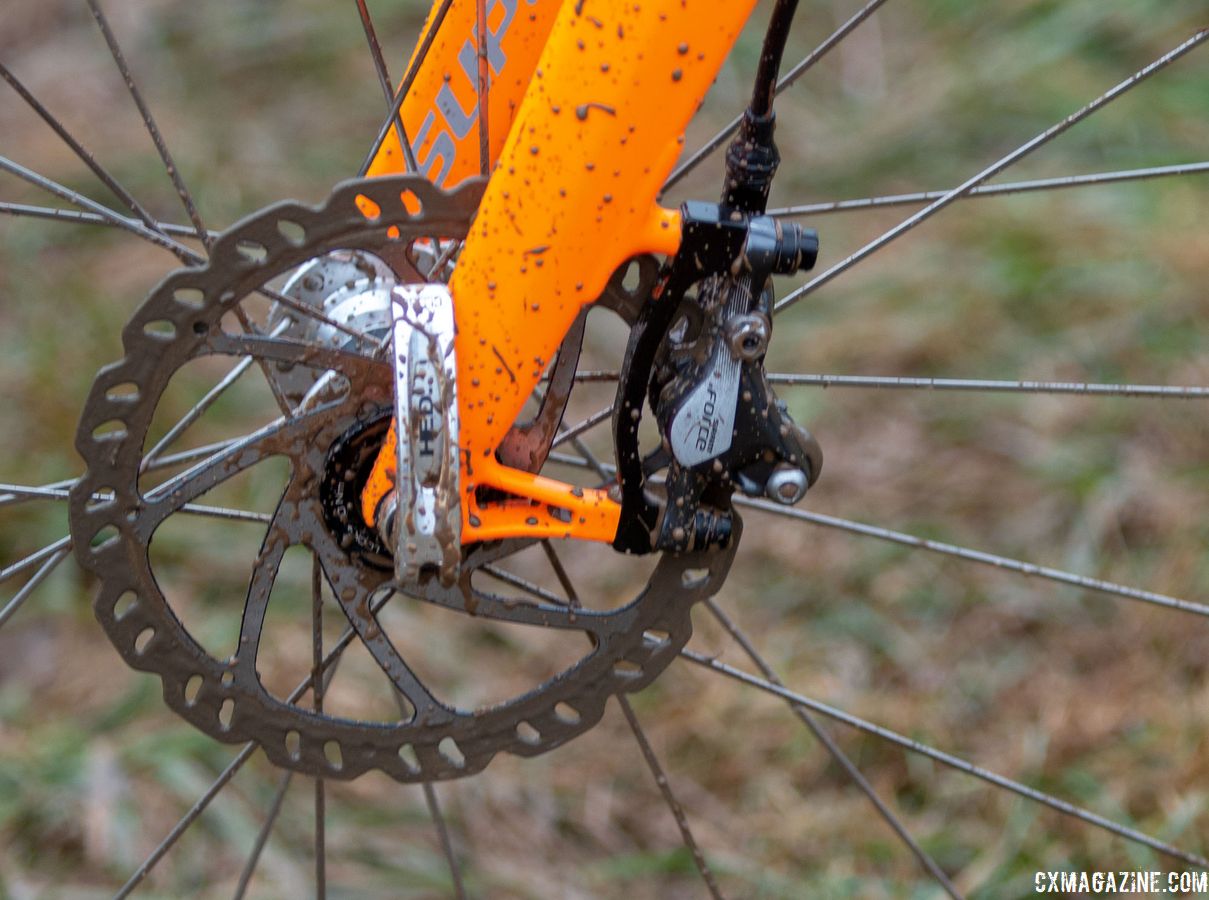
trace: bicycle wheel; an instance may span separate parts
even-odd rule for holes
[[[168,711],[154,679],[127,671],[86,610],[96,583],[67,562],[65,494],[80,470],[71,435],[94,371],[119,356],[119,329],[175,260],[116,229],[32,217],[61,215],[7,206],[0,245],[5,397],[0,535],[6,594],[0,617],[0,882],[8,893],[111,892],[127,884],[165,893],[297,895],[319,885],[366,895],[599,896],[902,896],[945,891],[1015,897],[1048,869],[1203,869],[1209,829],[1200,798],[1204,683],[1204,464],[1207,376],[1198,325],[1204,312],[1205,76],[1203,50],[1150,73],[1197,25],[1195,4],[1140,4],[1126,16],[1083,3],[973,10],[915,0],[804,10],[793,38],[812,70],[778,101],[783,162],[773,205],[805,205],[824,238],[820,269],[777,319],[769,366],[781,395],[826,447],[828,470],[800,509],[748,503],[743,541],[722,593],[697,605],[685,658],[563,748],[529,759],[502,753],[477,775],[415,787],[372,771],[353,781],[289,777],[259,754],[211,741]],[[319,204],[357,165],[384,112],[358,12],[315,1],[279,6],[106,5],[114,30],[206,224],[234,222],[288,196]],[[63,17],[26,3],[0,34],[1,62],[163,222],[178,222],[171,184],[85,7]],[[217,658],[237,642],[249,576],[296,462],[287,451],[248,468],[165,522],[150,552],[174,615]],[[315,641],[311,556],[295,546],[283,552],[262,632],[263,679],[282,697],[311,674],[314,650],[347,647],[323,697],[325,712],[368,721],[397,716],[397,702],[364,640],[349,638],[340,598],[322,588],[320,641]],[[541,630],[467,624],[445,608],[388,605],[407,657],[465,707],[502,702],[567,666],[579,650]],[[233,354],[185,363],[167,379],[145,448],[147,491],[275,419],[278,400],[258,365]],[[638,592],[653,567],[591,545],[519,552],[482,574],[505,599],[577,597],[587,610],[611,610]],[[611,443],[593,423],[611,399],[625,325],[604,310],[592,314],[551,472],[581,483],[609,476]],[[3,154],[75,189],[92,193],[93,177],[13,92],[0,108]],[[753,22],[686,140],[695,149],[742,108],[763,22]],[[997,181],[964,198],[951,190],[1139,70],[1148,74]],[[388,61],[401,58],[423,10],[374,6]],[[678,175],[668,197],[716,195],[718,161]],[[263,297],[246,310],[266,330],[299,324]],[[8,178],[3,200],[45,208],[47,194]],[[890,244],[914,208],[937,216]],[[373,260],[340,261],[373,281]],[[381,323],[368,315],[356,327],[380,338]],[[306,394],[314,378],[275,387]]]

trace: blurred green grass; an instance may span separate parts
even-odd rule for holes
[[[789,529],[750,514],[736,573],[720,598],[793,687],[1199,852],[1209,851],[1206,767],[1208,630],[1191,618],[815,529]],[[784,371],[1207,384],[1208,178],[1198,177],[962,202],[802,304],[778,323],[771,367]],[[828,463],[810,508],[1196,599],[1208,595],[1209,430],[1203,402],[794,389],[784,396],[824,444]],[[894,0],[778,103],[783,166],[773,202],[796,203],[950,187],[1106,89],[1204,24],[1203,4],[1187,0],[966,3],[955,0]],[[164,712],[154,681],[127,672],[90,619],[91,583],[65,566],[0,634],[0,897],[107,895],[119,884],[232,755]],[[310,0],[209,4],[110,2],[107,7],[207,220],[222,226],[285,196],[314,202],[357,167],[382,103],[352,6]],[[782,704],[675,667],[634,700],[728,894],[765,897],[929,897],[935,890]],[[701,888],[621,719],[612,710],[594,733],[538,761],[497,760],[485,776],[441,789],[476,896],[698,896]],[[0,219],[0,480],[42,484],[77,472],[71,433],[94,371],[119,354],[119,328],[172,260],[107,230]],[[837,726],[839,741],[963,889],[981,898],[1022,896],[1036,868],[1149,868],[1164,860]],[[0,27],[0,53],[157,215],[179,221],[176,202],[82,5],[17,1]],[[1209,70],[1201,52],[1187,58],[998,179],[1007,180],[1202,160],[1209,143]],[[346,895],[429,897],[449,893],[448,877],[419,792],[373,776],[332,788],[329,872]],[[150,896],[229,895],[278,777],[257,760],[155,873]],[[241,588],[222,536],[201,531],[160,542],[204,627],[226,633],[216,611]],[[256,897],[309,892],[310,795],[298,778],[253,886]],[[11,93],[0,96],[0,152],[100,198],[81,169]],[[758,26],[744,36],[689,133],[690,148],[738,110],[759,50]],[[51,503],[0,510],[0,565],[62,534],[64,514]],[[907,210],[819,217],[825,267],[908,214]],[[424,12],[418,2],[371,3],[395,76]],[[856,6],[804,3],[791,48],[807,51]],[[715,157],[674,196],[715,196],[721,163]],[[702,616],[699,643],[737,665],[742,658]],[[43,202],[31,189],[5,177],[0,200]],[[604,563],[583,563],[590,578],[617,578]],[[606,366],[620,350],[598,343],[590,348]],[[232,501],[264,502],[251,487]]]

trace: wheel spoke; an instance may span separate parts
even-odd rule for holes
[[[1209,29],[1203,29],[1078,110],[1002,157],[908,218],[787,295],[775,304],[774,314],[782,311],[820,288],[965,195],[979,185],[1003,171],[1124,94],[1204,42],[1209,36]]]
[[[167,236],[166,232],[153,230],[138,222],[123,216],[83,195],[64,186],[5,157],[0,156],[0,168],[87,211],[98,220],[127,231],[174,254],[186,265],[201,265],[205,258]],[[368,336],[332,319],[315,309],[273,289],[261,287],[257,292],[289,309],[349,335],[363,344],[375,345]],[[69,211],[6,204],[0,206],[0,211],[18,214],[39,214],[51,219],[72,215]],[[236,305],[234,312],[245,334],[255,334],[256,330],[241,307]],[[266,377],[284,413],[288,411],[271,375],[266,372]],[[210,245],[215,232],[207,232],[206,246]],[[92,223],[93,219],[76,218],[72,220]]]
[[[195,803],[136,870],[115,896],[119,900],[126,897],[139,885],[206,808],[209,804],[251,757],[256,749],[256,744],[248,742]],[[351,627],[346,627],[339,638],[325,656],[318,676],[313,672],[297,685],[284,701],[288,704],[296,704],[316,682],[327,686],[335,674],[337,662],[356,634]],[[372,612],[376,615],[394,595],[392,591],[373,603]]]
[[[200,216],[195,200],[184,181],[153,116],[139,89],[119,44],[97,0],[86,0],[112,56],[165,168],[166,173],[174,186],[192,224],[196,235],[208,253],[213,244],[213,238]],[[261,368],[278,405],[284,414],[289,414],[290,408],[271,373],[262,362]],[[245,333],[254,333],[255,329],[241,306],[236,306],[234,312]],[[269,289],[262,289],[262,293],[288,305],[289,299]],[[187,260],[181,256],[187,264],[198,260]],[[187,251],[193,258],[197,255]]]
[[[401,116],[393,112],[394,93],[383,53],[365,0],[355,0],[376,74],[388,108],[392,108],[391,115],[408,171],[417,174],[419,169],[411,143],[406,133]]]
[[[112,193],[120,200],[149,228],[154,231],[161,231],[159,225],[147,211],[95,158],[68,130],[22,83],[7,67],[0,63],[0,75],[43,120]]]
[[[433,16],[399,90],[395,96],[389,114],[383,122],[373,143],[358,172],[358,177],[364,177],[367,173],[388,134],[399,115],[403,103],[421,67],[454,0],[443,0]]]
[[[603,464],[579,437],[572,439],[572,446],[584,461],[588,463],[589,467],[596,471],[602,482],[602,486],[615,482],[615,467],[611,473],[610,468]]]
[[[322,582],[323,574],[317,553],[312,560],[311,586],[312,600],[312,705],[315,712],[320,715],[323,710],[324,680],[321,676],[323,661],[323,640],[322,621],[323,611]],[[316,874],[316,896],[321,900],[326,897],[326,807],[325,780],[317,776],[314,780],[314,850]]]
[[[234,521],[240,521],[259,524],[269,524],[272,517],[268,514],[244,510],[234,509],[198,504],[186,504],[178,510],[184,514],[189,514]]]
[[[135,220],[122,216],[106,217],[96,213],[15,203],[0,202],[0,213],[20,217],[39,218],[75,224],[122,228],[139,223]],[[182,237],[197,237],[192,227],[177,224],[154,221],[152,230],[163,235]],[[217,236],[217,232],[211,232],[211,236]]]
[[[14,615],[37,588],[54,570],[58,565],[70,555],[70,546],[66,545],[50,556],[26,583],[0,611],[0,629]]]
[[[251,356],[242,359],[236,366],[173,425],[165,434],[144,456],[140,464],[140,471],[144,472],[157,461],[161,453],[177,440],[183,432],[207,411],[247,370],[255,362]]]
[[[502,598],[472,587],[475,604],[474,615],[481,618],[539,627],[582,632],[588,635],[601,635],[617,628],[617,611],[571,610],[562,598],[494,565],[483,565],[478,568],[489,576],[527,592],[548,603],[517,603],[513,598]],[[416,599],[464,613],[466,600],[459,595],[438,597],[420,596]]]
[[[870,0],[866,4],[789,71],[778,80],[774,92],[774,97],[786,90],[833,48],[841,42],[859,25],[873,14],[887,0]],[[664,183],[663,191],[668,190],[689,174],[707,157],[738,131],[742,120],[742,114],[734,118],[691,156],[677,167]]]
[[[238,443],[242,439],[237,438],[214,442],[198,447],[162,456],[151,465],[147,467],[147,472],[159,471],[210,457]]]
[[[479,567],[479,571],[503,583],[516,587],[538,599],[557,604],[563,603],[563,598],[552,592],[519,576],[500,568],[495,565],[488,564]]]
[[[431,782],[423,782],[422,786],[424,797],[438,835],[438,839],[447,862],[455,894],[456,900],[465,900],[466,895],[458,863],[454,853],[446,821],[439,803],[435,788]]]
[[[169,429],[165,434],[144,456],[140,466],[140,471],[145,473],[154,464],[160,455],[172,444],[218,400],[255,362],[255,358],[249,354],[243,358],[212,388]],[[289,322],[282,322],[268,335],[275,338],[288,328]]]
[[[1199,867],[1209,867],[1209,861],[1062,800],[985,769],[852,715],[792,691],[768,679],[755,676],[694,651],[683,648],[679,653],[684,659],[781,698],[794,706],[823,715],[933,759],[941,763],[1065,814]]]
[[[276,568],[286,547],[267,553],[282,506],[273,516],[190,501],[292,441],[307,428],[283,406],[284,418],[247,438],[169,456],[178,441],[254,363],[269,359],[300,361],[318,368],[339,368],[355,357],[364,367],[367,358],[253,335],[238,339],[215,335],[220,352],[244,355],[144,456],[140,472],[203,460],[149,493],[148,516],[156,525],[173,512],[270,525],[259,563]],[[942,889],[959,897],[950,880],[908,832],[815,716],[821,714],[1054,810],[1193,865],[1204,866],[1207,861],[1133,829],[826,704],[789,690],[741,631],[711,599],[704,602],[749,657],[760,677],[686,650],[680,654],[698,666],[782,699],[815,735]],[[1109,92],[967,181],[950,189],[786,207],[769,213],[785,217],[919,204],[928,206],[775,304],[778,312],[826,284],[956,200],[1209,172],[1209,162],[989,185],[984,183],[1201,42],[1204,30]],[[197,238],[209,249],[216,233],[208,231],[147,106],[97,0],[87,1],[193,226],[159,222],[1,65],[2,75],[134,215],[132,219],[44,178],[36,182],[84,211],[0,203],[0,214],[122,228],[175,253],[186,263],[202,260],[192,239],[187,248],[173,239]],[[1209,398],[1209,387],[1197,386],[796,374],[770,374],[774,385],[1170,398]],[[735,502],[802,521],[1070,585],[1209,616],[1209,606],[848,520],[739,499]],[[390,111],[363,166],[364,173],[394,128],[410,171],[418,169],[400,110],[453,1],[443,0],[432,15],[418,51],[395,94],[366,0],[356,0],[375,70]],[[322,627],[324,572],[316,549],[312,569],[312,669],[290,698],[302,699],[309,689],[314,711],[323,711],[324,689],[357,629],[349,626],[325,657]],[[692,833],[684,812],[626,694],[615,697],[711,896],[720,897],[719,885]],[[238,753],[117,894],[124,898],[140,884],[253,754],[256,745],[248,743]],[[482,566],[484,574],[534,595],[539,601],[520,616],[581,603],[551,541],[540,542],[566,599],[492,565]],[[0,571],[0,580],[33,571],[28,583],[0,613],[0,627],[72,551],[68,536]],[[476,0],[479,136],[482,172],[489,173],[490,157],[487,0]],[[870,0],[775,85],[778,95],[882,6],[886,0]],[[282,809],[293,773],[283,774],[240,878],[235,897],[244,896]],[[580,437],[613,416],[612,405],[559,432],[552,446],[569,445],[606,481],[611,470],[592,455]],[[317,896],[326,896],[325,780],[314,779],[314,856]],[[459,864],[433,784],[422,785],[457,897],[465,896]],[[0,506],[37,499],[61,500],[69,496],[70,481],[39,487],[0,484]],[[742,118],[737,118],[671,173],[664,190],[680,182],[734,133]],[[321,311],[265,288],[260,291],[295,313],[367,342],[370,337],[326,317]],[[585,372],[576,381],[616,381],[617,373]],[[262,588],[261,618],[272,587],[272,577]],[[22,177],[16,164],[0,158],[0,168]],[[243,308],[235,308],[247,332],[252,327]],[[281,406],[281,392],[267,370],[266,375]],[[381,597],[371,609],[374,615],[390,597]]]
[[[71,536],[64,536],[0,571],[0,583],[1,583],[33,566],[38,564],[64,550],[69,550],[71,546]]]
[[[69,488],[77,482],[78,478],[70,478],[39,486],[30,486],[4,483],[0,483],[0,507],[22,503],[30,500],[47,499],[65,499],[67,495],[65,488]]]
[[[476,0],[477,64],[477,84],[479,121],[478,126],[480,149],[480,168],[482,176],[489,176],[491,167],[489,124],[489,87],[490,77],[488,47],[487,0]]]
[[[444,283],[448,283],[448,278],[443,275],[444,271],[447,265],[462,248],[464,245],[464,241],[454,239],[449,241],[447,246],[443,249],[432,265],[430,279],[434,278]]]
[[[681,837],[712,897],[721,900],[722,895],[716,880],[693,834],[682,805],[674,794],[669,780],[627,698],[619,693],[616,697],[642,755],[680,832]],[[540,542],[566,596],[560,601],[571,609],[582,609],[582,602],[553,545],[548,540]]]
[[[11,484],[0,484],[0,507],[41,499],[67,500],[70,496],[69,489],[78,482],[79,478],[70,478],[39,486],[27,486]],[[158,471],[211,456],[232,446],[239,439],[234,439],[210,444],[161,457],[146,468],[147,472]],[[218,508],[187,504],[182,510],[206,514]],[[260,514],[235,510],[243,517],[252,516],[260,517]]]
[[[376,351],[380,349],[380,345],[375,343],[373,338],[369,335],[337,321],[327,316],[316,308],[278,291],[262,286],[257,292],[279,304],[307,318],[313,319],[353,338],[361,345],[371,347]]]
[[[919,537],[885,528],[805,510],[787,508],[767,501],[736,497],[735,504],[804,522],[956,558],[1027,576],[1039,578],[1084,589],[1113,595],[1202,616],[1209,616],[1209,606],[1161,594],[969,548]]]
[[[0,156],[0,168],[19,178],[95,215],[114,225],[172,253],[186,265],[200,264],[204,258],[173,239],[155,231],[132,219],[122,216],[109,208],[5,157]]]
[[[559,433],[550,446],[556,447],[579,436],[610,418],[613,412],[613,405],[611,402],[608,407],[604,408],[589,416],[580,422]]]
[[[881,389],[895,389],[1000,393],[1018,393],[1099,396],[1198,399],[1209,397],[1209,386],[1070,382],[1030,380],[1004,380],[885,376],[866,376],[796,373],[767,373],[768,382],[775,385]],[[616,371],[584,371],[576,375],[575,381],[591,383],[616,382],[619,376]]]
[[[920,864],[947,894],[955,900],[960,900],[961,894],[938,864],[915,840],[903,824],[877,793],[872,786],[830,734],[806,708],[791,702],[789,707],[824,747],[832,758],[845,772],[847,776],[866,796],[886,823],[914,856]],[[706,598],[705,605],[714,617],[731,636],[770,683],[783,687],[784,684],[747,636],[716,603],[713,598]]]
[[[285,307],[308,318],[312,319],[337,330],[357,340],[359,344],[376,348],[372,338],[368,335],[335,320],[327,316],[315,308],[277,291],[265,288],[261,288],[259,292]]]
[[[1053,190],[1075,187],[1099,185],[1204,173],[1209,172],[1209,162],[1198,162],[1110,172],[1038,179],[993,185],[979,185],[964,195],[964,199]],[[768,215],[779,218],[819,215],[840,212],[922,204],[941,199],[951,191],[925,191],[897,195],[805,204],[767,210]]]
[[[0,169],[7,171],[72,203],[89,210],[113,224],[173,253],[186,265],[201,265],[206,261],[203,257],[161,233],[149,229],[143,225],[120,215],[96,202],[0,155]],[[282,304],[348,333],[361,341],[368,340],[365,336],[331,320],[314,310],[274,290],[261,287],[258,292]],[[291,411],[275,379],[262,361],[260,366],[277,403],[284,415]],[[245,334],[253,334],[257,331],[241,306],[235,305],[234,312]]]
[[[602,463],[597,459],[594,464],[583,455],[575,455],[564,453],[551,453],[547,459],[551,462],[582,468],[593,468],[602,473],[602,477],[612,480],[615,476],[616,470],[615,465]]]
[[[1004,380],[835,375],[769,373],[768,378],[770,383],[789,386],[806,386],[887,389],[900,389],[994,393],[1015,393],[1160,398],[1171,399],[1198,399],[1209,398],[1209,386],[1037,381],[1010,381]]]
[[[619,380],[620,373],[616,371],[604,370],[583,370],[575,372],[574,381],[578,383],[604,383],[615,382]]]
[[[272,519],[269,515],[252,511],[199,504],[187,503],[178,510],[183,513],[235,521],[244,521],[267,525]],[[70,498],[70,491],[62,488],[26,487],[11,485],[0,485],[3,490],[10,492],[7,496],[24,499],[50,499],[65,500]],[[93,499],[98,500],[110,499],[110,495],[93,494]]]
[[[617,694],[617,700],[645,760],[676,823],[685,846],[691,854],[695,867],[705,883],[710,894],[716,900],[721,900],[722,894],[715,878],[692,832],[682,806],[676,797],[660,762],[654,752],[627,698],[621,694]]]
[[[562,588],[571,608],[578,609],[582,608],[582,604],[575,588],[555,549],[549,539],[542,539],[540,544]]]
[[[264,848],[281,812],[283,803],[293,778],[293,772],[285,772],[280,780],[264,822],[257,836],[241,874],[233,900],[242,900],[255,871]]]
[[[168,176],[177,192],[200,241],[209,251],[212,240],[200,217],[194,200],[183,180],[149,108],[144,100],[117,40],[97,0],[86,0],[108,47],[111,55],[122,76],[128,90],[139,111],[145,127],[155,146]]]
[[[818,701],[694,651],[682,650],[681,657],[704,668],[830,718],[1003,789],[1168,856],[1201,868],[1209,868],[1209,860],[1178,848],[1131,828],[1026,785],[973,764],[965,760]]]
[[[425,798],[449,870],[456,897],[460,900],[465,897],[459,866],[455,857],[447,826],[432,782],[421,782]],[[395,688],[394,695],[402,717],[407,718],[410,714],[408,702],[403,694]]]
[[[255,744],[249,743],[243,747],[239,753],[220,774],[124,884],[115,895],[115,900],[121,900],[130,895],[174,845],[213,800],[252,756],[256,748]]]
[[[227,444],[221,450],[147,492],[144,497],[145,505],[137,527],[148,538],[167,516],[179,510],[188,502],[272,455],[293,441],[306,437],[311,430],[322,425],[322,417],[326,410],[321,408],[289,419],[278,419],[246,437]]]
[[[480,570],[502,582],[512,585],[536,598],[541,599],[565,608],[571,608],[565,598],[525,579],[492,565],[480,566]]]
[[[279,383],[275,374],[270,368],[267,361],[263,359],[256,359],[257,364],[261,371],[277,406],[283,416],[289,417],[293,411],[291,405]],[[259,335],[259,330],[250,319],[243,307],[242,301],[234,306],[233,312],[244,334],[249,336],[254,335]],[[263,287],[259,292],[264,296],[269,297],[284,296]]]
[[[1026,576],[1039,578],[1201,616],[1209,616],[1209,606],[1199,603],[1037,564],[961,546],[919,537],[885,528],[805,510],[789,508],[767,501],[738,496],[732,500],[736,505],[759,510],[771,514],[957,558]],[[550,461],[589,469],[593,465],[586,459],[565,454],[551,454]],[[611,476],[616,467],[596,464],[601,470]]]

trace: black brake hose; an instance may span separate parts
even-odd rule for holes
[[[744,114],[742,124],[727,150],[726,177],[722,194],[722,205],[753,215],[761,215],[765,211],[772,180],[779,163],[779,156],[773,138],[775,120],[772,105],[782,59],[798,0],[777,0],[766,32],[750,104]]]
[[[791,25],[797,6],[797,0],[778,0],[773,11],[765,36],[751,101],[748,112],[757,117],[765,117],[771,114],[774,94]]]

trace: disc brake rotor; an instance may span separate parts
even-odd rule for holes
[[[100,371],[83,412],[76,443],[87,471],[70,495],[70,520],[77,558],[102,584],[93,608],[110,639],[129,666],[160,676],[167,705],[200,730],[223,742],[254,742],[278,767],[342,779],[376,768],[401,781],[432,781],[479,772],[500,750],[527,757],[540,754],[590,729],[600,718],[609,695],[643,688],[666,667],[691,636],[690,607],[716,591],[726,576],[737,540],[725,551],[662,557],[643,591],[618,609],[598,611],[496,595],[471,581],[475,569],[528,545],[518,540],[468,547],[459,582],[445,589],[434,579],[406,591],[409,598],[483,619],[563,630],[586,649],[582,658],[533,690],[487,708],[464,710],[445,703],[412,671],[376,615],[394,592],[380,547],[366,549],[350,538],[350,523],[332,520],[330,494],[341,489],[333,473],[355,470],[359,444],[390,414],[392,372],[373,356],[377,341],[315,343],[285,329],[276,338],[234,330],[229,312],[268,283],[334,251],[390,255],[423,238],[464,238],[482,191],[481,181],[446,194],[419,177],[393,177],[344,183],[318,208],[283,202],[247,218],[217,238],[207,265],[175,272],[157,286],[123,331],[124,359]],[[237,654],[221,660],[208,653],[180,621],[154,573],[148,547],[160,524],[209,490],[271,455],[287,457],[293,469],[250,574]],[[255,667],[269,598],[283,554],[294,545],[311,550],[352,629],[413,712],[401,721],[368,724],[298,706],[308,682],[285,698],[271,695]],[[185,363],[208,356],[253,357],[279,372],[307,368],[318,374],[289,384],[315,384],[288,415],[220,448],[155,488],[141,489],[140,476],[149,426],[170,379]]]

